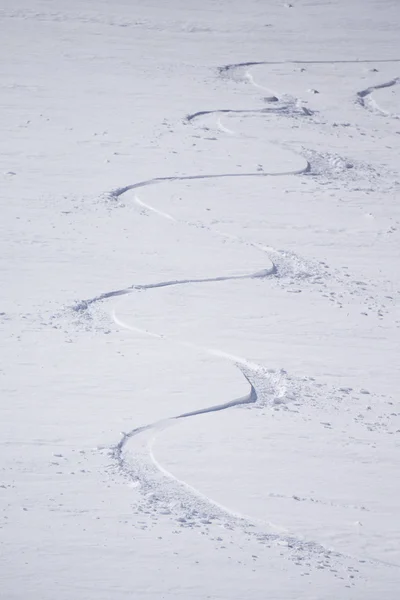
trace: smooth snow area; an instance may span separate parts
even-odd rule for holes
[[[400,3],[396,0],[247,0],[142,0],[4,0],[0,4],[1,45],[0,74],[0,246],[2,355],[0,365],[0,600],[115,600],[119,599],[214,600],[397,600],[400,586],[400,126]]]

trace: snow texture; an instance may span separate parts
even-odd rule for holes
[[[73,600],[147,599],[280,600],[397,600],[400,583],[400,436],[400,160],[400,4],[392,0],[262,1],[195,1],[17,0],[0,8],[2,30],[0,171],[2,296],[0,305],[1,343],[0,488],[1,600]]]

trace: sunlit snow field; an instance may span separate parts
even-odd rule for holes
[[[1,0],[0,5],[0,201],[1,345],[0,378],[0,600],[115,600],[120,599],[244,600],[397,600],[400,586],[400,369],[400,5],[397,0],[292,0],[229,0],[114,0]]]

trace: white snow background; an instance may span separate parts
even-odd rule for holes
[[[0,5],[0,200],[1,204],[0,519],[0,600],[114,600],[123,599],[304,600],[396,600],[400,593],[400,369],[400,3],[396,0],[202,0],[70,0],[1,0]]]

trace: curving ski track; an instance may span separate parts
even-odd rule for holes
[[[178,479],[164,468],[156,459],[152,449],[157,431],[161,428],[170,426],[180,420],[257,402],[257,393],[246,372],[257,371],[258,367],[242,358],[221,351],[199,348],[205,352],[230,361],[239,368],[249,384],[250,390],[247,395],[224,403],[176,415],[163,421],[159,421],[133,429],[122,434],[120,441],[111,449],[111,453],[120,470],[130,477],[136,478],[145,490],[151,490],[159,485],[157,481],[157,472],[163,479],[160,485],[161,496],[168,498],[168,494],[176,494],[176,488],[180,488],[180,494],[189,497],[187,501],[189,505],[201,506],[200,512],[208,517],[217,510],[221,519],[229,518],[230,526],[238,526],[245,529],[255,526],[255,522],[246,516],[238,514],[206,497],[199,491]],[[110,291],[77,303],[74,309],[79,312],[87,310],[89,306],[97,302],[143,290],[197,283],[214,283],[242,279],[254,279],[291,276],[308,277],[310,274],[305,261],[293,254],[251,242],[222,233],[209,226],[204,227],[222,237],[229,237],[265,252],[271,262],[271,266],[258,272],[239,275],[162,281],[150,284],[135,284],[119,290]],[[157,177],[127,185],[109,192],[109,199],[116,199],[128,192],[152,185],[171,182],[242,177],[269,177],[302,175],[311,172],[310,162],[306,159],[304,168],[291,171],[277,172],[222,173],[216,174]],[[280,99],[274,95],[265,100],[278,103],[273,107],[250,110],[236,110],[226,109],[204,110],[187,115],[185,120],[188,124],[200,117],[230,113],[235,114],[257,114],[294,115],[311,116],[311,112],[300,105],[296,99]],[[270,523],[262,524],[250,533],[262,542],[277,540],[283,542],[297,553],[302,552],[319,555],[329,562],[334,558],[344,558],[342,554],[330,551],[319,544],[298,539],[282,533],[265,533],[263,526],[280,530],[278,526]],[[128,442],[145,434],[151,434],[151,438],[146,446],[150,465],[143,461],[134,468],[129,465],[125,452]],[[300,64],[325,64],[369,62],[373,61],[287,61],[281,62],[262,61],[239,63],[220,67],[219,72],[221,76],[231,75],[236,70],[242,70],[255,65]],[[357,93],[358,102],[365,108],[370,108],[370,95],[376,89],[392,86],[400,82],[400,77],[385,84],[370,87]],[[113,320],[118,326],[158,338],[164,338],[159,334],[145,331],[121,321],[114,311]],[[177,223],[176,218],[145,203],[135,196],[134,200],[140,206],[157,214],[161,217]],[[246,72],[246,78],[252,85],[259,87],[251,76]],[[218,122],[219,128],[227,133],[233,133]],[[171,493],[165,483],[167,478],[173,486]],[[186,342],[174,342],[178,344],[200,348]],[[379,62],[400,62],[400,59],[393,59]],[[314,271],[313,275],[319,277],[320,273]],[[186,225],[196,225],[187,221]]]
[[[74,306],[74,311],[79,311],[86,310],[90,305],[107,299],[132,293],[134,291],[144,290],[182,285],[192,283],[204,283],[246,279],[259,279],[274,275],[276,272],[276,268],[274,264],[270,269],[265,269],[254,273],[241,275],[229,276],[220,276],[212,278],[200,278],[164,281],[155,283],[140,285],[133,285],[123,289],[107,292],[90,299],[81,301]]]
[[[280,102],[285,99],[280,99],[266,88],[256,83],[248,68],[254,66],[295,65],[306,65],[367,64],[395,64],[400,63],[400,59],[394,57],[393,59],[363,60],[320,60],[307,61],[299,60],[275,61],[250,61],[246,62],[229,64],[219,67],[218,72],[221,77],[226,77],[238,80],[247,81],[254,86],[259,88],[272,94],[271,98],[265,98],[266,101]],[[386,82],[370,86],[356,93],[356,97],[357,103],[371,112],[384,116],[399,119],[400,114],[391,114],[380,107],[372,97],[374,91],[391,87],[400,84],[400,77],[396,77]],[[312,111],[306,108],[301,106],[298,100],[291,99],[288,104],[279,107],[262,109],[257,112],[269,112],[286,113],[292,106],[292,114],[300,113],[301,114],[312,115]],[[222,110],[218,111],[203,111],[187,117],[188,120],[196,116],[213,112],[231,112],[227,110]],[[239,110],[233,112],[247,112]]]
[[[239,69],[245,69],[254,66],[259,66],[264,65],[268,66],[287,65],[324,65],[347,64],[367,64],[374,63],[381,64],[400,63],[400,58],[393,58],[389,59],[364,59],[360,60],[358,59],[354,60],[350,59],[346,60],[295,60],[273,61],[249,61],[238,63],[233,63],[224,65],[218,68],[218,73],[222,76],[229,74],[233,71]]]
[[[157,432],[171,426],[178,420],[228,409],[233,407],[257,402],[257,394],[247,375],[243,373],[250,386],[250,391],[246,396],[221,404],[185,413],[140,427],[122,434],[121,440],[111,450],[111,455],[118,465],[120,471],[140,484],[143,494],[149,495],[157,513],[175,516],[181,524],[188,523],[197,518],[200,524],[207,525],[216,520],[221,522],[225,528],[232,530],[238,528],[245,531],[248,536],[263,544],[274,543],[285,546],[292,551],[291,560],[298,560],[303,553],[308,556],[315,556],[317,560],[322,559],[331,565],[338,564],[346,556],[314,542],[301,539],[289,534],[286,529],[275,523],[257,520],[235,511],[213,500],[186,482],[179,479],[159,463],[153,450]],[[134,439],[138,439],[145,434],[150,434],[145,442],[145,456],[132,465],[128,457],[124,454],[127,444]],[[179,504],[179,511],[174,515],[171,504]]]
[[[373,92],[377,90],[393,87],[394,86],[400,84],[400,76],[388,81],[381,84],[374,85],[357,92],[357,100],[360,105],[371,112],[384,116],[391,117],[396,119],[400,118],[400,114],[391,114],[381,108],[372,97]]]

